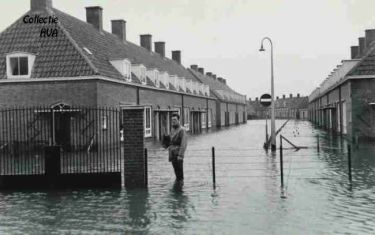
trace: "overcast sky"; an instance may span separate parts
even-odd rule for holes
[[[344,59],[350,59],[350,46],[358,44],[358,37],[364,36],[364,29],[375,28],[375,0],[226,0],[64,0],[53,0],[54,7],[85,21],[85,7],[98,5],[104,8],[104,29],[110,32],[110,19],[125,19],[127,23],[127,39],[139,45],[139,34],[151,33],[154,41],[166,41],[166,56],[171,57],[170,50],[182,50],[182,63],[187,67],[194,63],[204,67],[207,72],[212,72],[225,78],[233,89],[252,98],[270,91],[270,55],[269,44],[265,45],[266,52],[259,52],[260,42],[263,37],[268,36],[273,40],[275,65],[275,94],[279,96],[283,94],[296,94],[307,95]],[[2,31],[30,8],[29,0],[1,0],[0,31]]]

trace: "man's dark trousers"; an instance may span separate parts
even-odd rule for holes
[[[183,172],[183,160],[179,160],[175,159],[173,161],[172,159],[172,164],[175,172],[176,178],[176,180],[182,180],[184,179]]]

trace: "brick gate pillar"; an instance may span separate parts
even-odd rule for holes
[[[124,129],[124,163],[125,171],[124,176],[125,188],[137,188],[146,187],[145,167],[144,148],[144,107],[136,108],[132,107],[131,109],[122,109],[122,122]]]

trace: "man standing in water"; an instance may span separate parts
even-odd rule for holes
[[[176,177],[176,181],[182,182],[184,178],[183,173],[183,161],[185,152],[187,145],[187,135],[185,130],[181,127],[179,114],[175,113],[173,114],[172,115],[172,127],[169,150],[169,161],[172,163]]]

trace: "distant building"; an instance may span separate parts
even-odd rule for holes
[[[275,102],[275,117],[279,119],[295,119],[308,120],[308,97],[301,97],[299,93],[295,98],[291,93],[287,99],[284,94],[282,98],[276,97]],[[258,98],[256,98],[255,101],[248,100],[247,105],[248,119],[263,119],[270,116],[270,108],[264,108],[261,104]]]

